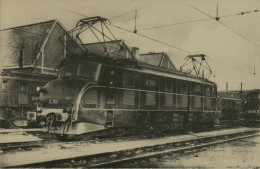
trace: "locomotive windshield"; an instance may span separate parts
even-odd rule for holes
[[[97,68],[97,64],[91,63],[87,63],[85,64],[74,64],[66,65],[61,67],[59,73],[59,78],[63,77],[74,76],[81,76],[89,78],[93,78],[95,74]]]

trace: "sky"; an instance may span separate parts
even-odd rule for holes
[[[178,69],[185,61],[186,55],[197,54],[203,54],[207,55],[207,60],[213,72],[209,80],[216,82],[219,90],[225,90],[227,81],[230,90],[240,90],[241,82],[243,85],[243,89],[253,89],[260,88],[260,12],[252,12],[255,10],[260,10],[260,0],[0,0],[0,29],[35,23],[53,19],[57,19],[69,30],[75,27],[77,21],[85,16],[91,17],[96,16],[104,17],[110,20],[112,24],[129,30],[133,31],[135,26],[135,10],[137,10],[137,27],[138,33],[160,41],[169,45],[162,44],[129,32],[110,26],[109,27],[118,39],[123,39],[130,47],[139,47],[140,53],[155,52],[166,52],[175,65]],[[216,17],[216,11],[218,3],[218,15],[221,16],[232,15],[232,16],[220,18],[220,22],[224,23],[224,25],[209,17]],[[192,22],[183,24],[171,25],[176,23],[192,21],[195,20],[202,20],[197,22]],[[251,11],[243,15],[237,15],[238,13]],[[174,46],[186,50],[183,51],[170,46]],[[146,29],[152,27],[158,27],[153,29]],[[88,39],[87,35],[83,39]],[[256,74],[254,76],[254,66]],[[169,25],[162,27],[157,26]]]

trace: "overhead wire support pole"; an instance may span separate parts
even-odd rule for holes
[[[220,18],[218,15],[218,0],[217,1],[216,14],[216,18],[215,18],[218,22]]]
[[[137,20],[136,22],[137,18],[137,10],[135,10],[135,28],[134,33],[137,33],[136,24]]]

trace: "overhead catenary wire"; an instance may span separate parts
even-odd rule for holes
[[[157,26],[147,27],[139,29],[137,30],[141,31],[145,30],[156,29],[166,27],[178,25],[187,24],[197,22],[205,21],[213,19],[217,19],[216,18],[210,17],[209,18],[201,19],[187,21],[183,22],[175,23],[160,25]],[[241,14],[246,12],[241,12],[241,13],[231,14],[220,16],[216,16],[220,19],[221,18],[235,16],[239,15],[243,15],[244,14]],[[260,10],[253,10],[255,11],[250,11],[250,13],[257,11],[260,11]]]
[[[139,31],[144,30],[155,29],[165,27],[171,26],[184,24],[198,22],[207,20],[211,20],[213,18],[204,18],[206,19],[201,19],[188,21],[176,23],[162,25],[150,27],[146,27],[146,28],[139,29]]]
[[[124,28],[111,24],[110,25],[112,26],[125,31],[132,33],[145,38],[148,39],[150,39],[151,40],[165,45],[179,50],[187,53],[191,53],[191,52],[185,49],[180,48],[175,46],[161,41],[150,37],[139,33],[135,33],[130,30]]]
[[[138,8],[134,10],[121,14],[107,19],[111,20],[122,16],[123,16],[134,12],[144,8],[145,7],[140,7],[142,8]]]
[[[188,53],[192,53],[191,52],[180,48],[174,46],[160,41],[149,37],[138,33],[139,34],[136,34],[129,30],[115,25],[109,24],[112,26],[119,29],[123,30],[127,32],[132,33],[136,35],[138,35],[146,38],[149,39],[156,41],[160,43],[168,46],[171,47],[175,48]],[[67,11],[81,16],[88,17],[88,16],[81,14],[78,13],[73,11],[64,9],[65,10]],[[218,62],[212,59],[208,59],[210,60],[217,63],[224,65],[230,68],[233,67],[226,64],[224,64],[220,62]],[[251,74],[253,73],[250,73],[241,69],[235,68],[236,69],[243,72]],[[206,14],[208,16],[212,19],[216,19],[210,16],[210,15]],[[62,9],[64,8],[59,8]]]
[[[227,67],[232,69],[236,69],[237,70],[245,73],[252,74],[252,73],[239,68],[232,65],[225,64],[214,60],[208,57],[208,61],[209,60],[216,63]]]
[[[218,21],[216,21],[234,33],[250,43],[259,48],[260,48],[260,46],[256,44],[247,38],[237,31],[228,26],[222,22]],[[215,18],[206,13],[195,7],[189,4],[187,4],[187,5],[203,14],[215,20]]]

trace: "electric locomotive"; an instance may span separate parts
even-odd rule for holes
[[[106,61],[97,60],[88,58],[84,60],[73,58],[61,66],[58,78],[48,83],[43,87],[39,87],[40,95],[40,101],[37,105],[37,111],[47,117],[45,130],[56,135],[77,135],[99,131],[103,131],[111,128],[120,131],[130,128],[135,128],[150,129],[154,131],[159,131],[183,129],[188,127],[193,128],[202,125],[213,127],[220,116],[220,112],[216,105],[217,103],[217,87],[215,83],[184,72],[146,64],[145,63],[106,59]]]

